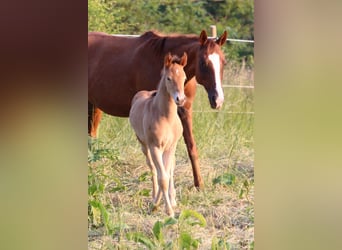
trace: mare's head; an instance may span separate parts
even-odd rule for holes
[[[220,47],[226,42],[227,36],[226,30],[217,40],[208,39],[206,32],[203,30],[200,35],[199,42],[200,40],[200,46],[197,58],[196,73],[195,73],[197,82],[202,85],[203,85],[207,92],[210,104],[213,109],[218,109],[223,105],[224,97],[222,87],[223,69],[225,62],[225,58],[223,53]]]
[[[182,106],[185,103],[184,84],[186,79],[186,75],[183,68],[187,65],[187,54],[184,52],[183,56],[180,58],[176,56],[172,56],[170,52],[165,56],[164,61],[164,66],[162,72],[162,81],[164,81],[167,90],[170,95],[178,106]]]

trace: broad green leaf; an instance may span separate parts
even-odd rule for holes
[[[180,249],[193,249],[191,248],[197,249],[199,244],[198,240],[192,238],[192,236],[186,232],[182,232],[180,235],[179,241],[179,245]]]
[[[171,217],[170,217],[165,220],[163,225],[165,226],[172,225],[176,224],[177,222],[177,220],[175,218]]]
[[[143,174],[138,177],[139,182],[141,182],[146,181],[149,176],[150,173],[148,172],[144,172]]]
[[[136,232],[132,233],[128,233],[126,234],[126,238],[129,240],[133,240],[133,241],[141,243],[150,249],[155,249],[156,247],[155,243],[148,238],[148,237],[143,234],[139,232]]]
[[[161,221],[157,221],[154,225],[153,228],[153,233],[157,240],[162,243],[164,239],[163,238],[162,227],[163,229],[163,223]]]
[[[143,189],[137,193],[140,195],[143,196],[150,196],[150,194],[151,190],[149,189]]]
[[[205,227],[206,225],[206,221],[203,215],[193,210],[183,210],[180,215],[179,217],[179,221],[185,221],[192,226],[197,224],[198,225],[202,226],[200,227]],[[198,221],[189,220],[191,219],[189,218],[194,218],[198,220]]]
[[[219,184],[228,185],[232,185],[235,181],[235,175],[228,173],[226,173],[213,179],[213,184]]]

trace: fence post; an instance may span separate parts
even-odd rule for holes
[[[211,37],[216,38],[217,38],[217,34],[216,25],[211,25],[210,27],[211,33]]]

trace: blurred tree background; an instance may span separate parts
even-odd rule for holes
[[[136,0],[132,1],[124,0],[88,0],[88,31],[99,31],[111,34],[135,34],[139,35],[149,30],[157,30],[164,33],[200,34],[203,29],[209,32],[210,25],[216,25],[217,29],[217,35],[222,34],[224,30],[228,30],[228,38],[243,39],[254,40],[254,0],[210,0],[206,1],[196,0]],[[254,66],[253,53],[254,55],[253,43],[247,43],[227,42],[224,48],[227,59],[236,63],[241,63],[243,59],[250,68]]]

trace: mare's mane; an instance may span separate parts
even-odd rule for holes
[[[168,43],[172,44],[174,46],[181,45],[194,42],[198,42],[199,40],[199,36],[197,35],[189,35],[179,34],[175,33],[166,35],[161,33],[157,31],[148,31],[143,34],[139,37],[145,41],[144,46],[147,46],[152,48],[157,54],[161,54],[164,52],[165,44]]]

